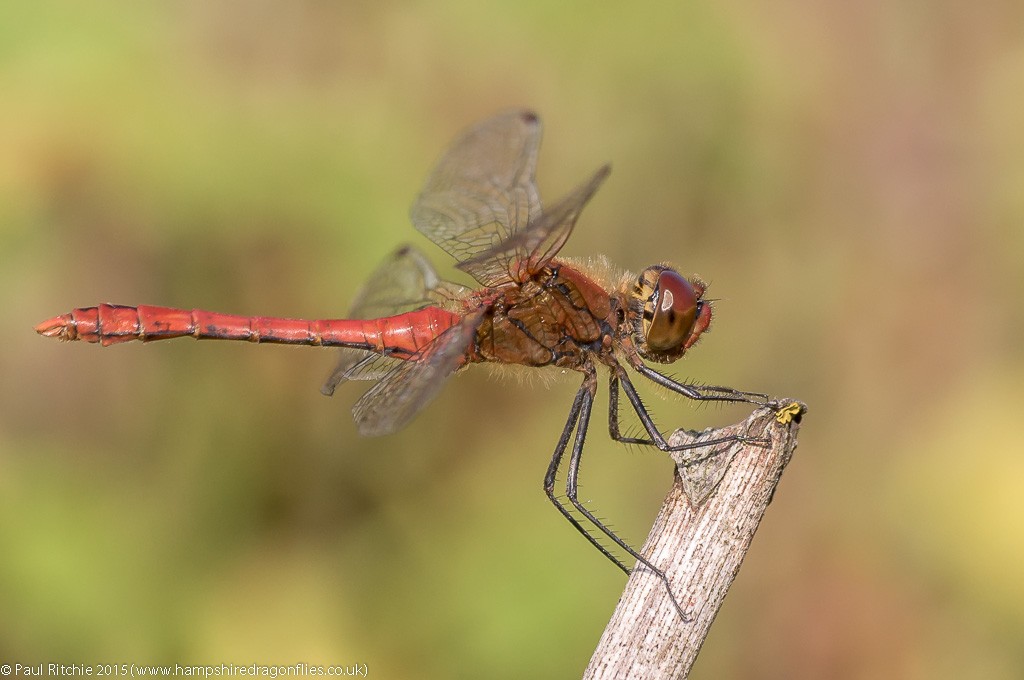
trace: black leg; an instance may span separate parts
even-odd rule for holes
[[[574,402],[571,416],[545,480],[546,489],[549,482],[553,485],[555,473],[571,432],[569,425],[576,420],[576,432],[566,476],[566,495],[573,507],[595,527],[638,562],[648,569],[662,581],[673,604],[680,616],[686,622],[690,621],[672,592],[669,580],[665,573],[640,554],[604,524],[578,500],[578,487],[579,469],[594,398],[596,391],[596,374],[592,367],[588,372]],[[615,563],[629,573],[628,569],[593,537],[580,526],[562,505],[558,504],[560,509],[587,538]]]
[[[766,394],[741,391],[726,387],[689,385],[681,383],[652,369],[639,360],[632,366],[637,372],[663,387],[691,399],[698,401],[716,401],[749,403],[759,406],[770,406],[775,405]]]
[[[607,558],[628,575],[631,570],[594,537],[572,514],[568,509],[553,493],[557,474],[564,453],[574,429],[576,429],[585,401],[588,418],[594,389],[596,385],[596,378],[591,372],[585,379],[574,400],[565,426],[556,447],[544,479],[544,488],[546,495],[564,517],[593,545]],[[585,429],[586,425],[585,421],[580,424],[580,429]],[[578,505],[574,498],[570,498],[574,505]]]
[[[624,370],[613,367],[610,380],[609,415],[609,430],[612,438],[623,443],[655,446],[664,451],[680,451],[698,449],[710,450],[708,455],[686,462],[690,465],[701,462],[714,453],[709,447],[734,442],[757,442],[761,440],[736,435],[695,443],[680,444],[676,446],[670,445],[658,429]],[[621,380],[621,386],[634,410],[641,421],[649,438],[627,437],[621,435],[618,423],[618,389]],[[690,386],[676,383],[656,372],[650,371],[655,375],[678,386],[675,391],[686,396],[700,400],[727,401],[737,401],[750,402],[745,398],[733,398],[735,394],[723,397],[702,395],[694,398],[689,392],[697,389]],[[742,395],[749,395],[753,393],[736,393]]]
[[[619,423],[619,381],[617,376],[615,370],[611,370],[609,384],[609,432],[612,439],[621,443],[629,444],[650,445],[654,445],[654,442],[650,439],[634,437],[628,437],[621,434]]]

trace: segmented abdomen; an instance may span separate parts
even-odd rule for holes
[[[40,324],[36,329],[42,335],[70,341],[77,340],[107,345],[136,340],[145,342],[171,338],[189,336],[199,339],[220,339],[267,343],[348,347],[392,354],[398,357],[407,358],[415,355],[446,330],[459,322],[460,317],[444,309],[431,306],[394,316],[367,320],[334,319],[330,320],[308,320],[271,317],[249,317],[216,313],[203,310],[189,310],[143,305],[137,307],[103,304],[95,307],[79,308]]]

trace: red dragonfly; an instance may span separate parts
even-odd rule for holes
[[[39,324],[35,330],[44,336],[109,345],[133,340],[150,341],[184,336],[343,348],[341,361],[321,390],[328,396],[345,380],[376,380],[352,410],[361,435],[384,435],[404,427],[438,392],[446,377],[472,363],[487,362],[578,370],[584,376],[543,481],[548,499],[589,542],[627,574],[632,570],[584,526],[586,522],[662,580],[681,616],[685,617],[663,572],[621,539],[578,500],[578,473],[597,385],[597,366],[604,365],[610,372],[609,432],[614,440],[671,451],[695,446],[671,447],[643,405],[625,367],[671,391],[697,401],[768,403],[767,395],[679,382],[646,365],[671,363],[682,357],[710,326],[713,312],[700,279],[686,278],[667,265],[652,265],[637,275],[614,269],[604,258],[587,263],[556,257],[569,237],[583,207],[610,173],[606,165],[555,205],[543,209],[534,177],[542,126],[533,112],[518,110],[501,113],[465,131],[442,156],[410,211],[414,227],[457,260],[456,266],[481,284],[476,290],[441,280],[425,258],[409,246],[399,249],[375,273],[358,296],[348,319],[310,320],[242,316],[150,306],[102,305],[77,309]],[[646,437],[623,436],[619,426],[619,387],[643,425]],[[554,494],[555,481],[571,439],[572,444],[566,476],[566,498],[581,520]],[[700,444],[704,447],[743,438],[733,437]]]

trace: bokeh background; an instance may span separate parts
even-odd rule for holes
[[[584,213],[565,254],[604,254],[634,271],[666,258],[710,281],[718,312],[713,331],[676,369],[683,377],[804,399],[809,405],[800,446],[691,677],[700,678],[1018,678],[1024,676],[1024,445],[1019,430],[1024,374],[1024,5],[1016,1],[588,3],[194,1],[159,3],[18,1],[0,3],[0,602],[0,663],[365,664],[377,678],[575,677],[581,673],[625,581],[548,506],[540,482],[578,381],[502,381],[480,369],[458,376],[407,431],[382,439],[358,438],[348,412],[360,385],[324,399],[317,388],[335,361],[330,350],[187,341],[103,348],[42,340],[31,329],[45,317],[101,302],[203,307],[232,313],[340,317],[363,279],[400,242],[420,245],[451,276],[448,258],[411,229],[406,212],[433,162],[460,129],[507,106],[532,106],[546,121],[538,181],[549,202],[607,161],[615,171]],[[631,541],[641,543],[672,478],[665,455],[617,446],[605,435],[602,394],[586,454],[583,495]],[[661,426],[698,428],[738,421],[747,411],[651,399]]]

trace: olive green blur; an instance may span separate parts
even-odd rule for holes
[[[475,2],[190,1],[166,3],[11,0],[0,9],[0,663],[367,665],[373,678],[578,678],[616,602],[625,578],[567,525],[544,497],[541,481],[581,376],[496,374],[478,366],[455,378],[406,431],[379,440],[358,437],[348,412],[365,386],[345,385],[329,400],[317,389],[336,361],[330,350],[180,340],[105,348],[38,338],[32,326],[73,308],[106,302],[207,308],[225,313],[341,317],[363,281],[398,244],[412,242],[457,281],[449,258],[412,229],[406,213],[433,163],[460,129],[509,106],[531,107],[546,125],[537,179],[548,204],[610,161],[613,173],[586,207],[563,255],[603,255],[632,272],[665,261],[708,282],[715,315],[710,332],[670,369],[677,377],[801,399],[809,405],[797,451],[691,677],[696,678],[1018,678],[1024,676],[1024,450],[1019,429],[1024,371],[1024,5],[1017,0],[910,2]],[[603,377],[583,462],[581,498],[635,545],[641,544],[672,479],[667,456],[609,441]],[[744,408],[699,408],[641,387],[663,430],[725,425],[748,415]]]

